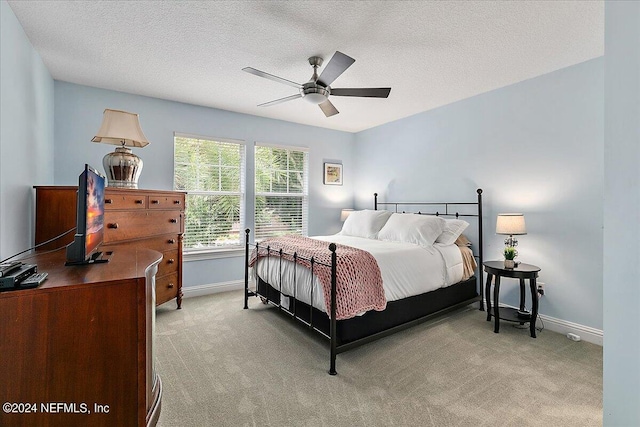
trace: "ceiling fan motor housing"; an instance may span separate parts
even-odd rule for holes
[[[328,99],[331,92],[329,87],[325,87],[315,82],[311,81],[304,84],[300,90],[301,94],[305,100],[313,104],[320,104]]]

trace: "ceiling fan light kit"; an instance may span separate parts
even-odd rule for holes
[[[320,86],[313,82],[309,82],[304,84],[301,90],[302,97],[307,101],[313,104],[319,104],[327,100],[330,94],[330,89]]]
[[[329,85],[356,61],[354,59],[338,51],[337,50],[318,77],[317,71],[324,61],[321,57],[315,56],[308,58],[309,63],[313,68],[313,74],[310,80],[303,85],[250,67],[242,68],[245,72],[294,87],[299,90],[299,94],[294,95],[257,105],[264,107],[275,105],[295,99],[302,98],[313,104],[317,104],[326,116],[329,117],[339,113],[329,99],[330,95],[337,96],[366,97],[375,98],[388,98],[391,88],[340,88],[332,89]]]

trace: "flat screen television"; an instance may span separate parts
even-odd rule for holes
[[[79,177],[77,198],[76,231],[73,242],[66,249],[67,265],[77,265],[104,262],[108,262],[108,257],[104,257],[102,252],[97,250],[103,241],[104,229],[104,205],[105,177],[95,169],[86,163],[84,170]]]

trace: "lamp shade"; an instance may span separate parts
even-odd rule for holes
[[[340,220],[343,222],[345,221],[354,210],[352,209],[342,209],[341,214]]]
[[[91,141],[95,142],[132,147],[143,147],[149,144],[149,143],[142,131],[139,121],[138,114],[118,110],[106,109],[104,111],[102,124],[97,134]]]
[[[525,222],[524,215],[520,213],[504,213],[497,216],[496,229],[496,234],[511,235],[523,235],[527,234]]]

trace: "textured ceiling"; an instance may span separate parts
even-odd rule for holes
[[[604,54],[604,5],[602,1],[415,1],[76,1],[8,1],[54,79],[80,84],[352,132],[359,131],[594,58]],[[248,66],[303,84],[313,74],[306,58],[316,55],[328,60],[337,49],[357,61],[333,83],[333,87],[393,87],[388,99],[331,97],[340,114],[327,119],[318,107],[300,99],[269,107],[255,105],[297,93],[294,88],[240,71]]]

